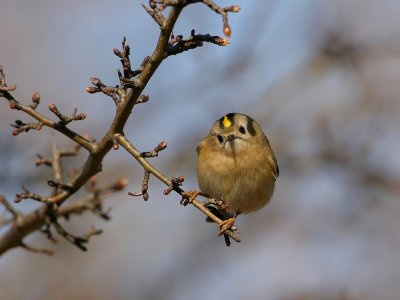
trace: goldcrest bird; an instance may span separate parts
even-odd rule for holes
[[[207,136],[199,144],[197,150],[198,155],[197,164],[197,177],[200,190],[212,198],[221,200],[225,203],[225,207],[218,206],[217,211],[218,215],[224,222],[220,226],[220,235],[233,226],[236,217],[240,214],[246,214],[254,212],[265,206],[270,200],[273,194],[276,180],[279,174],[279,170],[276,158],[267,138],[258,123],[248,115],[237,113],[229,113],[215,122]]]

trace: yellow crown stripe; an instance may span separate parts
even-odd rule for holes
[[[231,120],[228,120],[230,119],[226,116],[224,116],[223,121],[223,125],[225,128],[229,128],[232,124]]]

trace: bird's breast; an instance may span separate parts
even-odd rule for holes
[[[228,206],[229,211],[233,213],[248,213],[253,212],[263,207],[270,199],[274,189],[275,181],[268,159],[268,154],[264,152],[251,151],[251,153],[242,152],[235,156],[230,156],[220,152],[214,151],[200,151],[197,164],[197,174],[200,190],[214,198],[224,200]]]

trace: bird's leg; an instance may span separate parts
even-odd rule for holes
[[[223,220],[222,223],[219,224],[220,230],[218,235],[220,236],[224,233],[225,241],[228,247],[229,243],[230,245],[229,238],[225,233],[228,229],[233,231],[237,230],[237,228],[233,226],[235,222],[235,215],[229,212],[228,210],[228,206],[225,202],[224,200],[220,199],[208,198],[207,200],[203,202],[203,205],[213,212],[216,215]]]
[[[209,205],[213,205],[218,206],[216,202],[217,202],[217,200],[213,198],[208,198],[202,203],[203,205],[203,206],[207,207]]]
[[[217,207],[220,210],[224,212],[228,212],[228,206],[223,200],[211,198],[208,198],[207,200],[203,202],[203,206],[207,207],[209,205],[213,205]]]

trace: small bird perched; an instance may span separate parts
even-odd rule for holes
[[[224,221],[220,226],[220,235],[233,226],[236,217],[240,214],[246,214],[254,212],[265,206],[270,200],[273,194],[276,180],[279,174],[279,170],[276,158],[267,138],[258,123],[249,116],[238,113],[229,113],[215,122],[207,136],[198,144],[197,175],[198,181],[201,192],[216,200],[222,201],[223,205],[213,202],[214,206],[208,206]]]

